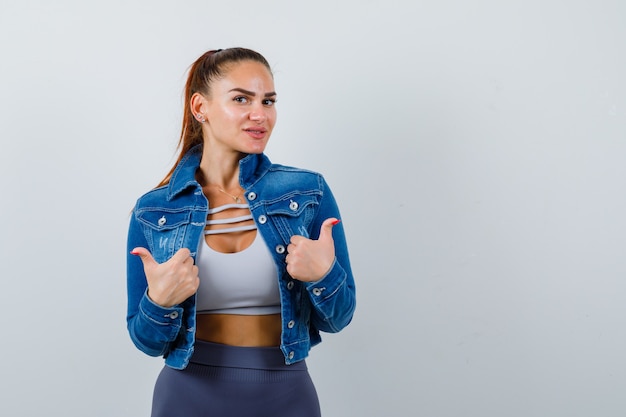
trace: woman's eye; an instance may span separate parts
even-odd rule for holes
[[[238,96],[234,98],[234,102],[235,101],[239,103],[247,103],[248,101],[246,97],[242,96]]]
[[[263,102],[264,105],[267,106],[271,106],[275,105],[276,101],[276,99],[265,99]]]

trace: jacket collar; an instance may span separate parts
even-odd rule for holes
[[[261,153],[262,154],[249,154],[242,158],[239,163],[240,167],[239,181],[241,186],[246,190],[250,188],[269,171],[271,164],[270,160],[265,154]]]
[[[188,151],[183,157],[175,169],[169,182],[167,196],[168,201],[172,200],[177,195],[190,187],[198,187],[199,185],[195,179],[195,174],[200,164],[202,153],[202,145],[197,145]],[[269,170],[271,163],[265,154],[248,154],[239,161],[240,169],[239,180],[242,187],[247,190],[250,187]]]

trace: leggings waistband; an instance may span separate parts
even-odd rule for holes
[[[194,346],[194,352],[190,360],[191,363],[203,365],[239,368],[290,371],[304,371],[308,369],[305,361],[300,361],[290,365],[286,365],[284,356],[279,347],[244,347],[224,345],[200,340],[196,340]]]

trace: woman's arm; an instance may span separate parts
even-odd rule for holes
[[[181,328],[183,316],[183,308],[176,305],[169,307],[164,307],[152,301],[148,295],[149,287],[142,258],[132,253],[137,248],[145,248],[147,252],[151,248],[146,239],[141,225],[137,220],[133,212],[130,222],[127,246],[127,294],[128,298],[127,325],[130,337],[137,348],[151,356],[162,356],[168,351],[169,344],[175,340]]]
[[[320,178],[322,193],[317,215],[312,223],[310,233],[310,239],[300,236],[293,236],[288,249],[288,254],[286,260],[288,273],[294,278],[304,282],[313,307],[312,316],[312,324],[319,330],[327,332],[338,332],[350,323],[356,306],[355,285],[351,269],[345,235],[342,223],[338,222],[340,215],[334,196],[325,181]]]

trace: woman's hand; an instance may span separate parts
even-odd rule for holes
[[[332,227],[340,221],[335,218],[329,218],[324,221],[321,227],[318,240],[313,240],[297,235],[292,236],[289,244],[287,248],[288,254],[286,258],[287,265],[286,269],[291,277],[300,281],[311,282],[319,280],[325,276],[332,266],[335,258],[335,254],[334,241],[332,237]]]
[[[196,292],[199,286],[198,267],[195,265],[188,249],[183,248],[176,252],[172,258],[161,264],[157,263],[147,249],[139,247],[132,250],[131,254],[139,256],[142,261],[148,285],[148,295],[153,302],[163,307],[168,308],[181,303]]]

